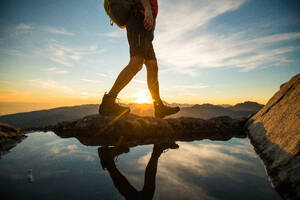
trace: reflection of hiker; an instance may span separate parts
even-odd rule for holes
[[[103,169],[107,169],[112,179],[115,186],[120,193],[127,199],[139,199],[143,200],[152,199],[154,195],[155,189],[155,179],[157,170],[158,160],[163,151],[168,148],[175,149],[179,148],[178,144],[172,143],[169,144],[154,145],[152,154],[145,171],[144,183],[144,187],[141,191],[137,191],[129,182],[124,176],[116,167],[114,160],[114,157],[123,153],[127,153],[129,150],[128,148],[120,147],[119,148],[115,147],[99,147],[98,152],[100,158]]]
[[[118,105],[115,101],[116,98],[119,93],[142,68],[143,64],[146,64],[148,85],[153,101],[154,99],[155,116],[161,118],[175,113],[179,111],[179,107],[169,107],[164,105],[160,97],[159,91],[158,74],[158,67],[156,58],[152,43],[154,36],[155,22],[158,10],[157,0],[105,0],[104,3],[105,10],[110,17],[112,21],[122,28],[126,27],[127,33],[127,37],[130,48],[130,60],[128,65],[122,70],[108,94],[104,94],[101,104],[99,108],[99,113],[102,115],[119,115],[130,112],[129,108]]]

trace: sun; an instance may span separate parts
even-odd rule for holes
[[[139,90],[138,92],[133,95],[135,99],[134,102],[137,103],[141,104],[146,103],[152,103],[152,99],[148,93],[147,91],[143,90]]]

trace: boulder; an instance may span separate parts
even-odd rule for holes
[[[274,187],[285,199],[300,199],[300,74],[298,74],[285,84],[281,85],[280,89],[269,101],[263,108],[250,119],[246,125],[248,129],[248,135],[256,151],[266,166],[267,172]]]
[[[0,157],[14,147],[26,137],[19,129],[13,126],[6,124],[0,122]]]

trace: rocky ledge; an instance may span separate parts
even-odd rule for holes
[[[23,135],[19,129],[9,125],[8,124],[0,123],[0,157],[14,147],[25,138],[27,137],[24,134]]]
[[[281,86],[279,91],[275,94],[263,108],[248,121],[247,126],[249,133],[249,137],[257,153],[263,161],[266,167],[268,174],[275,189],[286,199],[300,199],[300,74],[298,74],[289,81]]]
[[[86,145],[119,145],[134,146],[139,145],[173,141],[189,141],[205,139],[218,140],[227,140],[233,137],[246,137],[244,126],[247,120],[246,118],[237,119],[233,119],[229,117],[221,117],[213,118],[209,120],[205,120],[197,118],[192,118],[162,119],[151,117],[142,117],[131,114],[121,119],[116,119],[112,117],[104,117],[100,115],[91,115],[72,122],[61,123],[55,126],[46,127],[42,130],[46,131],[49,130],[53,131],[58,135],[62,137],[76,137],[82,143]]]

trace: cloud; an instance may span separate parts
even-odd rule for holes
[[[15,28],[18,30],[27,30],[32,29],[32,26],[27,24],[22,23],[20,24]]]
[[[134,78],[130,81],[141,84],[147,84],[147,82],[143,80],[139,80],[139,79]],[[102,73],[97,73],[97,75],[107,78],[112,79],[114,79],[114,77],[110,75]]]
[[[101,73],[97,73],[97,75],[107,78],[113,79],[113,76],[107,74]]]
[[[119,31],[115,31],[106,33],[100,34],[102,37],[102,35],[107,37],[116,38],[126,37],[126,31],[122,30],[117,30]]]
[[[290,33],[283,33],[268,35],[257,35],[253,38],[247,31],[241,31],[230,35],[226,35],[219,32],[217,33],[210,29],[208,25],[215,18],[223,14],[237,9],[246,2],[244,0],[202,1],[190,0],[192,1],[165,0],[160,3],[160,11],[157,23],[155,46],[158,59],[165,68],[162,72],[173,72],[190,75],[197,75],[199,69],[207,68],[226,67],[237,67],[242,69],[239,71],[248,71],[260,67],[280,65],[290,61],[287,54],[296,48],[292,46],[271,48],[270,46],[285,41],[300,39],[300,32]],[[255,24],[248,28],[256,31]]]
[[[71,67],[75,63],[80,61],[83,57],[91,54],[100,53],[104,50],[100,49],[99,48],[98,44],[85,47],[71,47],[64,44],[53,39],[51,39],[45,46],[44,48],[37,48],[34,52],[35,56],[39,56],[44,57],[62,65]]]
[[[61,84],[53,80],[52,80],[34,79],[33,80],[29,80],[29,83],[34,86],[49,90],[58,91],[58,92],[70,94],[71,93],[75,93],[74,90],[67,86]]]
[[[197,84],[193,84],[191,85],[178,85],[174,86],[174,88],[181,89],[201,89],[209,87],[207,85]]]
[[[79,79],[82,81],[92,83],[103,83],[101,81],[97,80],[88,79],[82,78],[83,79]]]
[[[41,69],[41,71],[50,72],[52,72],[58,74],[67,74],[70,72],[68,71],[59,69],[55,67],[49,67],[51,68]]]
[[[43,30],[50,33],[62,35],[72,36],[75,34],[70,32],[69,32],[63,29],[60,29],[52,27],[47,26],[46,28],[45,26]]]

